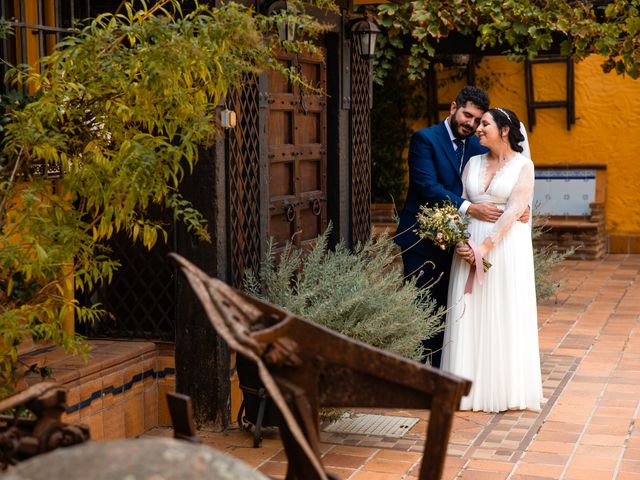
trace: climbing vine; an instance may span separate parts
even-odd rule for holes
[[[553,48],[563,55],[571,55],[578,61],[592,54],[603,55],[603,71],[629,75],[634,79],[640,77],[640,0],[615,0],[606,2],[586,2],[559,0],[444,0],[436,2],[428,0],[415,0],[407,3],[393,2],[377,5],[376,22],[386,30],[381,37],[377,56],[376,81],[380,82],[392,68],[393,60],[400,52],[409,54],[408,71],[410,78],[423,78],[435,57],[438,44],[455,33],[464,36],[479,50],[496,49],[517,61],[532,58]]]

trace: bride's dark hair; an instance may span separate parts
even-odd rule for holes
[[[517,152],[522,152],[523,148],[520,144],[524,139],[524,137],[520,130],[520,121],[514,112],[508,109],[500,108],[492,108],[488,110],[493,118],[499,130],[501,131],[503,127],[509,127],[508,138],[511,148]]]

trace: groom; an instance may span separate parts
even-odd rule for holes
[[[405,278],[416,277],[418,287],[431,286],[431,294],[438,306],[447,307],[449,274],[454,250],[442,250],[428,239],[421,240],[415,232],[416,216],[421,205],[434,206],[448,200],[462,212],[481,220],[495,222],[502,213],[493,203],[473,204],[463,199],[461,173],[469,158],[487,151],[474,135],[482,116],[489,107],[489,96],[478,87],[466,86],[458,94],[450,107],[449,115],[442,123],[418,131],[412,136],[409,152],[409,189],[398,227],[395,242],[401,247]],[[439,368],[444,335],[444,331],[422,343],[432,366]]]

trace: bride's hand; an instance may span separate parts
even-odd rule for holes
[[[470,264],[473,265],[475,261],[474,253],[470,246],[466,243],[461,242],[456,245],[456,253],[464,260]]]

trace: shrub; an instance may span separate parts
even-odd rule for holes
[[[438,309],[428,290],[419,290],[413,281],[405,281],[401,270],[395,263],[396,255],[392,241],[385,235],[358,246],[350,252],[344,244],[339,244],[333,252],[326,249],[330,227],[324,234],[318,237],[314,246],[307,254],[287,244],[277,266],[271,242],[257,276],[247,272],[244,288],[250,293],[260,298],[283,307],[307,319],[363,342],[408,358],[419,359],[423,354],[421,340],[431,337],[444,327],[442,322],[444,310]]]

